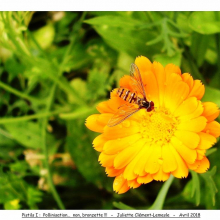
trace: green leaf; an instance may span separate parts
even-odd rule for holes
[[[38,123],[36,123],[28,121],[22,121],[22,122],[7,124],[4,125],[6,129],[10,132],[10,134],[12,137],[14,139],[25,147],[38,149],[42,147],[42,141],[40,127]]]
[[[185,199],[190,202],[196,202],[196,205],[199,205],[201,201],[201,205],[205,205],[206,207],[210,209],[211,207],[212,209],[215,204],[215,196],[217,192],[217,189],[214,181],[213,178],[216,172],[216,167],[217,166],[213,167],[211,171],[207,171],[206,173],[199,174],[199,175],[193,171],[191,171],[192,176],[192,180],[188,182],[184,189],[183,193],[182,193]],[[204,185],[204,181],[201,181],[201,185],[200,182],[199,176],[206,181]],[[192,197],[195,195],[195,198]]]
[[[220,108],[220,90],[218,89],[213,88],[208,86],[206,86],[205,89],[205,94],[203,98],[202,99],[203,102],[212,102],[216,103]]]
[[[99,26],[95,26],[94,28],[103,38],[111,47],[120,52],[125,52],[133,56],[137,56],[143,54],[152,54],[155,52],[156,46],[148,46],[148,47],[145,45],[147,41],[155,37],[153,36],[152,35],[150,31],[147,37],[145,31],[138,31],[140,32],[119,28],[107,27]]]
[[[0,203],[6,203],[6,202],[18,199],[22,201],[26,201],[26,184],[23,179],[22,179],[16,175],[11,173],[3,173],[0,166]]]
[[[181,60],[182,56],[181,52],[176,52],[173,56],[169,56],[166,54],[159,54],[154,56],[153,58],[154,60],[159,62],[164,66],[165,66],[170,63],[172,63],[178,66],[182,65],[181,64]]]
[[[107,91],[111,89],[110,82],[109,84],[108,76],[107,72],[101,71],[94,69],[90,71],[88,77],[88,81],[87,86],[89,93],[87,93],[87,96],[88,100],[93,100],[93,101],[98,99],[99,98],[105,98],[106,96]]]
[[[208,149],[206,153],[206,156],[208,156],[212,154],[217,151],[217,148],[210,148],[212,149]]]
[[[78,94],[80,98],[85,99],[88,92],[86,86],[86,82],[79,78],[74,78],[76,79],[71,80],[70,84],[72,88],[73,87],[76,91],[80,91],[80,93]],[[71,103],[76,103],[77,101],[74,96],[72,96],[69,92],[68,97],[68,101]]]
[[[134,63],[134,58],[125,53],[121,52],[118,57],[117,62],[117,66],[115,70],[111,76],[110,77],[110,81],[113,82],[115,81],[117,83],[117,87],[119,87],[120,78],[124,76],[124,75],[128,75],[129,73],[131,64]]]
[[[189,24],[192,29],[197,32],[201,34],[212,34],[219,33],[220,31],[220,12],[208,11],[204,11],[202,12],[198,11],[192,13],[189,18]]]
[[[204,35],[196,33],[193,33],[192,36],[192,41],[190,49],[192,53],[192,54],[195,58],[198,66],[200,67],[203,63],[206,53],[207,50],[209,45],[209,37],[208,35]]]
[[[213,49],[210,49],[208,48],[205,55],[205,58],[209,63],[213,65],[216,64],[217,60],[217,51]]]
[[[18,74],[22,74],[25,70],[25,66],[20,63],[14,58],[11,58],[7,60],[5,64],[5,69],[9,74],[9,82],[11,82],[14,78],[18,76]]]
[[[194,189],[193,182],[191,179],[190,181],[188,181],[183,190],[182,193],[181,193],[185,201],[186,200],[187,202],[194,203],[195,203],[195,198],[192,196],[194,196],[193,192],[194,194]],[[198,194],[197,194],[194,195],[198,196]],[[197,192],[198,191],[195,191],[196,194]]]
[[[98,25],[104,26],[119,27],[125,27],[129,29],[134,29],[136,25],[137,26],[142,24],[143,23],[138,20],[136,20],[129,17],[115,16],[97,16],[99,17],[92,18],[88,20],[85,20],[84,22],[95,26]]]
[[[68,135],[66,141],[66,146],[72,158],[75,163],[77,168],[82,175],[88,182],[92,182],[93,183],[101,189],[104,187],[112,191],[112,186],[109,186],[112,184],[112,180],[106,176],[105,172],[103,167],[101,167],[98,161],[98,157],[97,152],[93,149],[92,144],[92,140],[90,136],[89,138],[89,133],[82,122],[82,120],[76,121],[77,120],[67,121]]]
[[[192,31],[189,27],[189,23],[185,21],[189,20],[188,19],[189,15],[190,12],[187,12],[183,11],[185,12],[178,12],[177,21],[176,21],[179,28],[186,33],[191,33]]]
[[[14,163],[12,163],[10,164],[10,168],[11,172],[15,173],[20,176],[24,176],[28,173],[27,169],[28,171],[30,167],[29,166],[26,161],[18,161]]]
[[[201,198],[200,191],[200,183],[199,178],[197,173],[193,171],[191,171],[192,177],[192,192],[191,196],[192,198],[195,194],[196,205],[198,206],[200,203],[200,196]]]
[[[0,158],[3,158],[5,160],[12,159],[16,158],[23,153],[23,149],[22,148],[18,148],[16,141],[12,140],[12,136],[7,132],[0,128]]]
[[[211,199],[210,193],[208,188],[207,198],[208,197],[206,204],[206,208],[209,209],[220,209],[220,178],[219,179],[220,173],[220,159],[219,161],[220,155],[220,149],[219,151],[220,143],[218,139],[218,143],[215,145],[218,150],[210,155],[209,154],[209,159],[211,163],[212,164],[216,166],[217,168],[215,175],[214,174],[213,179],[216,185],[216,187],[218,190],[218,191],[215,197],[216,200],[214,208],[211,201],[210,203],[210,197]]]
[[[41,28],[36,31],[33,32],[33,35],[35,39],[41,47],[41,48],[45,49],[51,46],[52,43],[54,39],[55,33],[55,29],[53,25],[51,24],[49,24]]]
[[[90,63],[94,62],[93,61],[89,55],[89,49],[86,47],[88,46],[80,43],[81,42],[76,42],[78,43],[74,46],[74,49],[70,54],[68,57],[67,62],[64,62],[63,65],[63,69],[67,72],[71,72],[71,70],[78,70],[87,67]],[[63,55],[68,49],[68,45],[67,47],[63,47],[59,48],[53,52],[53,56],[55,60],[56,58],[58,61],[63,59]]]
[[[134,210],[136,209],[132,207],[125,204],[121,202],[113,202],[113,206],[119,209],[124,210]]]
[[[155,33],[151,31],[146,34],[146,30],[136,30],[135,28],[131,28],[135,25],[124,25],[124,21],[126,23],[130,23],[132,19],[125,17],[116,16],[116,21],[120,20],[122,21],[118,24],[113,22],[113,24],[110,20],[105,25],[100,18],[96,18],[98,22],[98,23],[93,21],[93,24],[92,24],[94,28],[97,32],[111,47],[120,52],[125,52],[131,55],[132,57],[144,54],[148,54],[149,58],[155,51],[159,52],[161,48],[161,44],[159,44],[152,46],[146,46],[146,42],[156,37],[156,33]],[[137,24],[140,22],[135,20],[131,23]],[[87,20],[88,24],[89,20]]]
[[[3,130],[0,126],[0,146],[3,147],[7,146],[8,147],[14,146],[15,143],[12,139],[12,137],[7,131]]]
[[[33,187],[28,187],[27,192],[27,204],[29,205],[30,209],[36,209],[34,210],[38,209],[38,208],[36,204],[41,202],[42,200],[43,193],[37,189],[36,189]]]
[[[215,174],[217,169],[215,165],[212,169],[213,170],[208,171],[205,173],[201,174],[201,177],[203,177],[205,181],[206,187],[206,195],[210,197],[212,202],[213,206],[215,206],[215,203],[216,199],[215,198],[216,194],[218,191],[216,187],[216,185],[213,179],[213,177]]]

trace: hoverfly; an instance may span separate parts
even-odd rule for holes
[[[136,64],[131,64],[130,75],[130,77],[132,81],[132,89],[137,92],[133,92],[133,93],[127,89],[122,87],[117,90],[117,95],[125,101],[126,101],[130,104],[123,105],[118,108],[118,110],[109,121],[108,124],[109,128],[117,125],[125,120],[141,109],[146,109],[148,113],[154,109],[154,103],[153,101],[149,101],[147,100],[145,91],[140,72]],[[143,97],[137,96],[141,94],[141,95]]]

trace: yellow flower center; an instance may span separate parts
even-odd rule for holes
[[[168,143],[174,134],[177,128],[178,123],[179,125],[178,119],[173,116],[169,111],[163,108],[158,108],[151,112],[147,113],[143,115],[143,119],[141,123],[141,131],[142,137],[147,139],[154,143],[161,142],[162,145]]]

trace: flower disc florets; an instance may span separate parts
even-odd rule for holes
[[[143,111],[144,115],[143,116],[141,124],[140,122],[141,129],[140,127],[140,132],[142,135],[142,137],[148,139],[146,140],[151,140],[151,142],[156,144],[156,143],[160,142],[162,146],[170,142],[170,140],[173,136],[174,135],[177,128],[178,123],[179,125],[178,118],[173,117],[173,115],[169,113],[169,111],[163,108],[161,109],[156,109],[152,112],[148,113],[145,112],[147,111]]]

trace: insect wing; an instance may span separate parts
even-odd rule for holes
[[[118,110],[114,116],[109,120],[108,125],[110,127],[111,127],[115,126],[131,116],[139,110],[139,108],[137,108],[134,106],[122,105],[124,106],[120,106]]]
[[[139,70],[136,64],[131,64],[130,75],[133,82],[132,85],[137,92],[142,94],[145,98],[146,96],[145,90],[144,88],[142,78]]]

